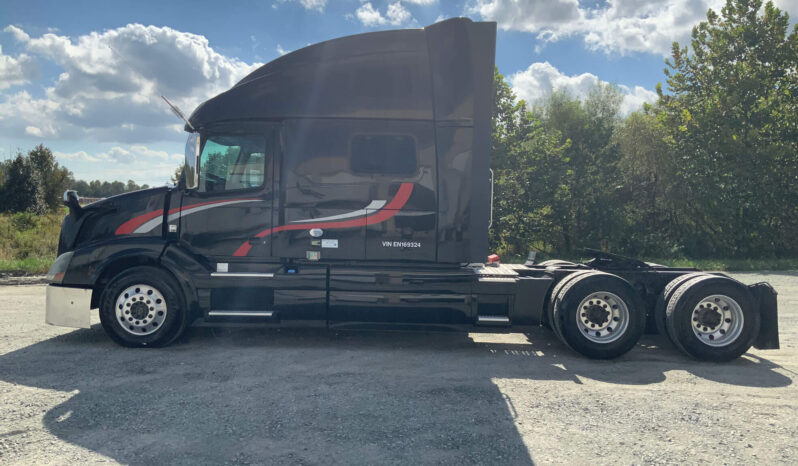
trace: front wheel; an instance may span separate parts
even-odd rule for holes
[[[112,279],[105,288],[101,298],[100,309],[101,322],[107,334],[120,345],[131,347],[165,346],[175,340],[183,332],[185,317],[185,306],[177,284],[169,273],[154,267],[143,266],[132,268],[121,273]]]

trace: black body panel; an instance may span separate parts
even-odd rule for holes
[[[484,261],[488,254],[487,226],[490,221],[490,148],[496,23],[478,23],[459,17],[420,29],[377,32],[346,37],[312,45],[274,60],[248,75],[231,89],[201,104],[189,118],[191,125],[203,134],[221,125],[251,125],[261,120],[283,123],[282,152],[274,182],[278,189],[271,235],[272,256],[300,260],[318,252],[321,259],[392,260],[458,264]],[[369,207],[375,201],[390,202],[400,183],[412,183],[412,195],[383,226],[366,227],[384,221],[327,225],[329,244],[338,247],[322,248],[297,223],[346,215]],[[376,207],[369,215],[378,215]]]

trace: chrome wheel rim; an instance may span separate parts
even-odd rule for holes
[[[693,332],[700,341],[708,346],[717,347],[727,346],[735,341],[741,335],[744,324],[744,316],[741,306],[731,297],[724,295],[710,295],[700,300],[693,310],[691,317],[691,327]]]
[[[629,310],[625,302],[615,294],[603,291],[592,293],[582,300],[576,312],[576,322],[581,334],[593,342],[603,344],[611,343],[622,337],[629,324]]]
[[[149,285],[137,284],[127,288],[119,294],[115,304],[115,311],[116,319],[124,330],[132,335],[141,336],[152,334],[163,326],[167,313],[166,301],[162,294],[155,288]]]

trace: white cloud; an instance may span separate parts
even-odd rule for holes
[[[3,54],[2,47],[0,45],[0,89],[4,89],[13,86],[21,85],[25,84],[37,76],[38,70],[31,57],[25,54],[21,54],[16,57]]]
[[[577,98],[584,99],[593,87],[599,83],[608,84],[595,75],[588,73],[570,76],[563,73],[548,62],[538,62],[530,65],[526,70],[518,72],[508,77],[508,81],[518,97],[532,103],[546,98],[555,91],[564,91]],[[636,85],[633,89],[621,84],[620,88],[624,95],[621,105],[621,113],[625,115],[640,108],[644,102],[652,103],[656,101],[657,93]]]
[[[134,179],[139,184],[146,183],[152,186],[164,185],[169,181],[177,166],[181,165],[183,158],[182,154],[169,154],[165,151],[155,150],[143,145],[134,145],[125,147],[115,146],[104,152],[92,153],[83,150],[69,153],[54,151],[55,157],[72,171],[76,179],[92,180],[97,179],[110,181]]]
[[[146,164],[173,161],[180,161],[184,158],[183,154],[170,154],[165,151],[152,149],[143,145],[133,145],[126,148],[118,146],[111,147],[108,151],[94,154],[89,154],[85,151],[79,151],[72,153],[65,153],[54,150],[54,155],[59,159],[63,160],[93,162],[113,162],[128,165],[137,162],[142,162]]]
[[[644,103],[652,104],[657,101],[658,97],[657,93],[641,86],[634,86],[634,88],[630,89],[626,86],[619,86],[625,93],[621,106],[621,114],[626,115],[640,109]]]
[[[277,53],[282,56],[286,54],[290,52],[289,51],[284,49],[279,43],[276,48]]]
[[[36,137],[41,137],[43,134],[41,129],[35,126],[28,126],[25,128],[25,132],[30,135]]]
[[[306,10],[314,10],[319,12],[323,12],[327,4],[327,0],[279,0],[279,3],[296,2],[300,4]],[[277,3],[271,5],[273,9],[277,9]]]
[[[360,22],[365,26],[372,27],[387,25],[397,26],[413,22],[414,20],[410,12],[402,5],[400,1],[388,4],[385,15],[384,15],[369,2],[365,2],[356,10],[355,15]]]
[[[439,0],[404,0],[406,3],[425,6],[430,5],[437,4]]]
[[[723,2],[719,0],[672,0],[651,3],[639,0],[611,0],[608,8],[591,12],[583,27],[584,39],[587,47],[596,50],[613,51],[625,54],[632,52],[648,52],[666,55],[670,53],[673,41],[678,41],[684,45],[689,39],[692,28],[699,22],[706,19],[706,14],[709,7],[718,12]]]
[[[402,4],[398,1],[395,2],[388,5],[387,11],[386,15],[388,19],[388,22],[392,25],[398,25],[403,24],[411,20],[412,16],[408,10],[402,6]]]
[[[52,152],[56,158],[61,161],[76,161],[97,162],[101,162],[107,160],[90,155],[84,151],[80,151],[72,153],[65,153],[57,151]]]
[[[61,67],[63,71],[39,99],[24,91],[0,97],[0,135],[14,137],[25,133],[28,126],[38,128],[38,135],[55,139],[86,139],[115,142],[143,142],[179,138],[180,134],[175,131],[174,118],[159,98],[164,94],[189,114],[201,102],[229,88],[257,66],[217,53],[205,37],[168,28],[131,24],[120,28],[87,34],[74,38],[48,33],[34,39],[19,27],[11,26],[4,28],[24,46],[28,53],[44,58]]]
[[[379,11],[374,8],[370,2],[366,2],[359,7],[356,11],[356,17],[360,20],[363,25],[368,26],[377,26],[385,23],[386,21]]]
[[[473,0],[466,10],[484,19],[497,21],[501,29],[508,30],[517,30],[535,33],[541,40],[554,41],[572,35],[582,35],[587,48],[622,54],[641,52],[669,55],[673,40],[684,44],[688,40],[693,26],[706,18],[706,13],[709,8],[719,11],[723,4],[724,0],[664,0],[660,1],[638,0],[607,0],[606,4],[593,8],[579,5],[578,0]],[[779,0],[785,4],[793,0]]]
[[[517,30],[540,33],[544,35],[553,35],[575,23],[580,22],[583,18],[583,12],[580,8],[577,0],[477,0],[469,6],[469,11],[489,20],[497,21],[499,27],[505,30]]]

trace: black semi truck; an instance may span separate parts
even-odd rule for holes
[[[419,29],[376,32],[340,38],[303,48],[260,67],[227,91],[201,104],[186,121],[187,141],[184,179],[177,185],[124,194],[81,207],[75,192],[64,193],[70,212],[63,221],[58,251],[47,289],[47,323],[88,328],[92,309],[98,309],[103,327],[114,341],[126,346],[164,346],[176,340],[190,324],[254,324],[345,328],[414,328],[496,332],[545,324],[567,345],[590,358],[614,358],[630,350],[646,329],[666,334],[678,348],[698,359],[721,361],[737,358],[753,345],[761,349],[778,348],[776,293],[766,282],[748,286],[726,276],[684,268],[670,268],[597,251],[585,264],[555,261],[509,265],[488,254],[488,231],[492,220],[491,125],[496,24],[458,18]]]

